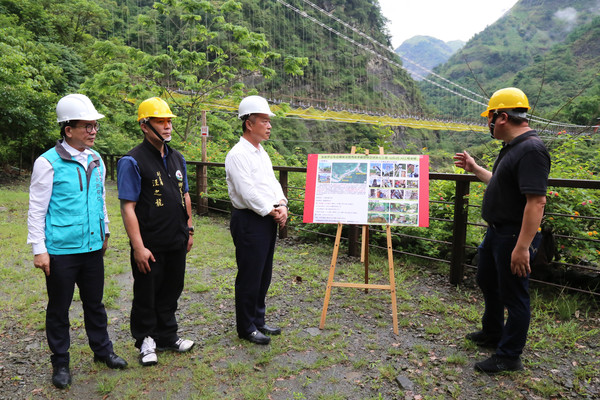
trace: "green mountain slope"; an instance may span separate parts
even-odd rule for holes
[[[139,128],[135,122],[136,106],[140,99],[156,95],[166,96],[178,118],[173,122],[178,144],[195,157],[193,151],[199,140],[201,104],[225,100],[236,103],[245,93],[254,90],[273,100],[304,106],[327,107],[376,112],[386,109],[401,113],[420,113],[423,108],[419,88],[402,67],[399,57],[391,64],[381,58],[394,56],[363,38],[348,26],[355,27],[381,43],[390,44],[378,3],[373,0],[321,0],[313,2],[322,12],[300,0],[275,1],[271,0],[0,0],[0,123],[3,140],[0,144],[0,166],[15,165],[28,169],[37,156],[54,143],[58,134],[53,110],[60,96],[77,91],[87,94],[106,117],[95,148],[105,154],[122,154],[139,140]],[[279,119],[276,123],[277,139],[271,143],[291,164],[303,161],[305,153],[321,151],[347,152],[352,145],[375,148],[390,132],[383,127]],[[214,110],[208,116],[208,123],[214,136],[210,144],[214,162],[220,159],[239,135],[239,123],[233,114]],[[329,28],[313,23],[316,18]]]
[[[567,102],[577,96],[581,97],[575,104],[596,92],[599,55],[598,46],[599,27],[597,18],[600,11],[597,0],[520,0],[505,16],[475,36],[459,51],[435,71],[441,75],[488,97],[496,89],[506,86],[519,86],[528,93],[531,103],[537,104],[537,114],[551,118],[561,109],[560,117],[573,117]],[[466,117],[467,110],[455,101],[451,101],[450,95],[428,83],[424,82],[421,86],[429,106],[443,115],[454,115]],[[583,88],[589,89],[580,93]]]
[[[264,34],[274,50],[285,56],[308,57],[308,64],[302,75],[290,80],[280,73],[270,82],[253,81],[258,88],[279,97],[286,101],[295,98],[305,99],[304,103],[320,107],[374,109],[390,109],[400,112],[413,113],[422,111],[421,100],[415,84],[405,70],[390,64],[368,51],[392,58],[400,65],[400,59],[371,43],[338,21],[343,21],[381,43],[390,46],[390,39],[385,33],[385,21],[381,14],[378,3],[371,0],[317,0],[310,2],[319,8],[298,0],[288,0],[284,2],[299,10],[299,14],[275,0],[245,0],[243,4],[243,23],[253,30]],[[358,42],[353,43],[345,38]]]
[[[457,51],[466,43],[459,41],[454,41],[447,43],[439,39],[428,36],[415,36],[402,43],[399,47],[395,49],[396,53],[407,58],[412,61],[430,70],[439,65],[444,63]],[[409,62],[405,62],[405,67],[414,79],[418,81],[428,74],[428,72]]]

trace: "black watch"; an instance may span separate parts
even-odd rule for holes
[[[190,227],[188,227],[188,231],[189,235],[194,235],[194,227],[192,226]]]

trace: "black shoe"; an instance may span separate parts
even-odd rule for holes
[[[266,324],[264,326],[256,328],[265,335],[280,335],[281,333],[281,329],[277,327],[271,327]]]
[[[256,344],[258,344],[265,345],[270,343],[270,337],[266,336],[257,330],[256,330],[244,336],[242,335],[238,336],[242,339],[244,339]]]
[[[487,334],[483,331],[476,331],[478,332],[473,332],[466,335],[465,338],[473,342],[479,346],[483,347],[496,349],[498,344],[500,340],[500,337],[491,336]]]
[[[523,370],[524,367],[519,357],[515,358],[512,358],[495,355],[492,355],[491,357],[481,362],[475,364],[474,368],[476,371],[483,372],[489,374],[496,374],[502,372]]]
[[[95,362],[102,362],[106,364],[109,368],[114,369],[124,369],[129,364],[125,360],[118,356],[113,352],[107,356],[101,357],[95,354],[94,359]]]
[[[53,369],[52,382],[54,386],[60,389],[64,389],[71,384],[71,376],[70,371],[68,366],[54,366]]]

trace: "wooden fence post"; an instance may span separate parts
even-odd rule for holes
[[[198,182],[200,187],[200,193],[204,193],[204,196],[198,198],[198,212],[200,215],[204,215],[208,214],[208,198],[206,195],[208,187],[207,178],[207,167],[204,163],[201,168],[201,178]],[[202,148],[201,161],[206,164],[207,160],[207,147],[208,129],[206,117],[206,112],[204,109],[201,114],[201,124],[203,133],[201,138]],[[206,134],[203,132],[206,131]]]
[[[450,284],[457,285],[462,282],[464,270],[466,237],[468,216],[468,196],[470,189],[470,183],[467,181],[456,181],[454,209],[453,243],[450,270]]]
[[[206,171],[206,167],[200,164],[195,164],[196,176],[196,213],[199,215],[203,215],[202,198],[202,190],[203,192],[202,183],[203,179],[202,174]]]
[[[110,155],[109,158],[110,171],[111,181],[114,181],[115,179],[114,175],[115,167],[115,157],[114,155]]]
[[[361,254],[361,246],[359,242],[359,234],[360,230],[358,225],[348,225],[348,255],[354,257],[359,257]]]
[[[279,173],[279,180],[285,197],[288,198],[288,171],[281,170]],[[287,223],[284,227],[280,227],[279,230],[279,238],[283,239],[287,238],[288,234],[288,233]],[[288,207],[289,205],[289,198],[288,200]],[[289,213],[289,208],[288,210],[288,215]]]

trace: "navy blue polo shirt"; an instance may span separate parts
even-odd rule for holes
[[[527,194],[540,195],[547,195],[547,183],[551,165],[550,155],[544,144],[533,129],[522,134],[503,146],[494,164],[492,171],[493,175],[488,184],[484,195],[482,207],[482,218],[489,223],[500,225],[521,225],[525,206]]]

